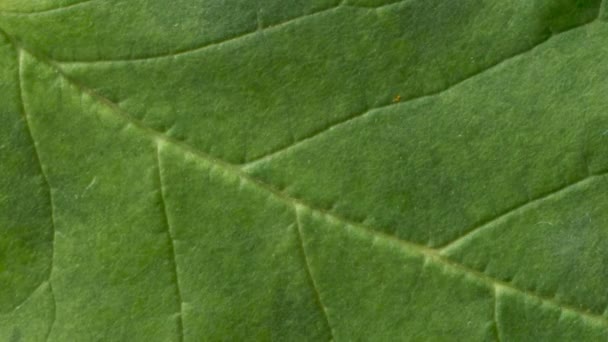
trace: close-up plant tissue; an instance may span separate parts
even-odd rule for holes
[[[128,341],[608,341],[608,0],[0,0],[0,341]]]

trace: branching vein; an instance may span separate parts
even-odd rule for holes
[[[495,328],[494,326],[495,332],[495,337],[497,342],[502,342],[498,316],[499,308],[499,286],[494,284],[493,288],[494,300],[494,310],[493,317]]]
[[[57,303],[53,288],[51,283],[49,279],[48,285],[50,292],[53,305],[53,307],[51,323],[46,334],[45,341],[48,341],[51,335],[57,319]]]
[[[396,0],[384,4],[378,5],[371,5],[357,4],[353,4],[345,3],[344,5],[345,7],[360,8],[358,9],[375,10],[382,9],[388,7],[407,1],[408,0]]]
[[[573,190],[578,187],[593,181],[607,174],[606,173],[593,174],[588,176],[573,183],[567,184],[559,188],[543,194],[525,203],[512,207],[483,223],[465,231],[465,233],[457,238],[439,247],[442,253],[446,253],[451,249],[456,248],[466,241],[479,234],[485,230],[493,226],[498,222],[506,219],[519,213],[527,211],[539,203]]]
[[[84,0],[84,1],[73,3],[65,6],[43,9],[43,10],[24,12],[26,11],[0,11],[0,15],[21,16],[41,15],[44,14],[55,14],[71,8],[94,2],[99,0]]]
[[[262,29],[258,29],[257,24],[254,30],[239,34],[231,37],[209,42],[197,47],[190,47],[167,52],[125,59],[84,60],[78,61],[74,60],[56,61],[62,64],[90,64],[113,63],[119,63],[124,62],[126,63],[147,61],[156,59],[169,58],[197,53],[204,50],[251,37],[261,32],[277,29],[292,23],[308,19],[308,18],[318,16],[336,9],[340,6],[339,5],[319,10],[272,25],[267,26]]]
[[[345,226],[344,229],[350,230],[359,234],[373,238],[377,238],[388,243],[395,244],[401,247],[406,251],[411,253],[415,253],[427,258],[431,261],[453,271],[469,276],[491,287],[498,287],[510,290],[522,296],[541,301],[556,307],[563,311],[571,312],[583,318],[600,324],[604,326],[608,326],[608,317],[582,309],[578,306],[573,306],[559,302],[554,298],[546,297],[531,291],[517,287],[513,284],[495,278],[489,275],[442,256],[437,250],[389,235],[373,229],[359,223],[353,222],[333,214],[320,212],[326,216],[328,220],[340,223]],[[315,210],[309,207],[308,210]]]
[[[313,276],[304,243],[299,211],[297,206],[294,206],[294,210],[296,217],[296,231],[300,245],[300,248],[306,270],[307,276],[309,280],[311,286],[315,294],[317,302],[324,316],[326,323],[328,329],[330,333],[330,340],[334,340],[334,334],[332,326],[330,323],[328,314],[327,309],[323,303],[319,290],[319,288]]]
[[[51,244],[52,248],[51,255],[51,259],[47,276],[47,281],[52,297],[53,303],[52,320],[46,337],[49,337],[55,324],[57,313],[57,304],[51,281],[52,274],[55,262],[56,244],[56,239],[57,233],[55,215],[55,208],[52,189],[49,182],[48,177],[42,163],[36,142],[33,135],[28,113],[26,109],[25,100],[25,93],[23,87],[23,56],[21,51],[17,49],[18,55],[17,69],[18,95],[21,112],[26,128],[28,136],[33,147],[35,157],[39,170],[48,192],[48,198],[50,209],[50,217],[52,232],[52,239]],[[29,299],[31,295],[24,300]]]
[[[181,293],[181,288],[179,280],[175,243],[175,238],[171,226],[167,209],[164,191],[161,159],[158,145],[156,145],[156,157],[158,177],[160,197],[160,204],[162,208],[162,213],[167,230],[168,248],[170,254],[172,267],[171,268],[173,273],[175,284],[176,296],[178,303],[178,314],[177,318],[178,330],[178,337],[179,341],[183,341],[184,337],[183,316],[183,301]]]
[[[365,110],[365,111],[343,118],[332,123],[328,126],[312,132],[306,136],[288,145],[281,146],[274,150],[264,155],[249,160],[243,167],[248,167],[258,163],[267,161],[279,155],[296,148],[328,132],[350,124],[355,120],[364,118],[369,115],[374,115],[378,112],[389,107],[403,105],[413,101],[420,100],[426,98],[438,96],[450,90],[487,72],[497,68],[510,61],[516,58],[520,58],[524,55],[532,51],[548,41],[552,38],[569,31],[583,27],[594,22],[596,20],[580,25],[550,36],[525,50],[519,52],[491,65],[488,67],[475,72],[464,78],[442,89],[429,93],[413,97],[400,102],[392,102]]]
[[[220,45],[233,42],[253,36],[262,31],[276,30],[286,25],[291,24],[332,11],[336,10],[341,7],[358,7],[362,9],[379,9],[398,4],[409,0],[397,0],[397,1],[377,7],[367,7],[338,4],[296,17],[288,19],[282,22],[260,28],[260,20],[256,18],[257,24],[253,30],[230,37],[206,43],[197,47],[189,47],[172,51],[125,59],[118,58],[114,59],[82,60],[81,61],[73,60],[57,61],[63,64],[96,64],[107,63],[130,62],[138,62],[164,58],[169,58],[196,53],[209,48],[216,47]]]

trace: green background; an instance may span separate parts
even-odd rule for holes
[[[344,0],[234,0],[218,1],[174,0],[0,0],[0,341],[327,341],[608,341],[608,11],[600,0]]]

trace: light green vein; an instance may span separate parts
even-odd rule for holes
[[[63,6],[59,7],[50,8],[34,11],[28,11],[30,12],[22,11],[0,11],[0,15],[11,16],[26,16],[39,15],[54,14],[86,4],[89,4],[99,0],[83,0],[85,1],[78,2]]]
[[[26,109],[25,93],[23,89],[23,82],[24,82],[22,73],[23,69],[22,65],[23,61],[23,56],[21,51],[17,48],[18,56],[17,70],[18,94],[21,112],[29,138],[32,144],[36,161],[47,189],[50,209],[50,216],[52,228],[53,231],[51,244],[52,248],[50,264],[46,282],[48,283],[49,289],[52,297],[53,307],[50,326],[46,336],[47,341],[51,333],[56,321],[57,311],[57,307],[56,298],[52,286],[51,279],[54,267],[54,263],[56,250],[56,237],[57,235],[54,204],[53,196],[53,192],[49,182],[47,174],[41,161],[40,154],[38,150],[37,144],[34,138],[31,127],[28,113]],[[22,304],[30,298],[32,294],[30,294]],[[41,285],[45,283],[44,280]]]
[[[499,286],[495,285],[493,288],[494,302],[494,310],[493,317],[495,328],[494,326],[495,333],[495,337],[497,341],[498,342],[502,342],[498,316],[499,306],[498,308],[499,302]]]
[[[306,270],[307,276],[310,282],[310,284],[315,294],[317,302],[324,316],[331,337],[330,340],[334,340],[334,333],[333,328],[330,322],[329,317],[326,306],[323,303],[319,289],[312,272],[308,256],[307,255],[303,237],[302,228],[300,220],[300,214],[297,206],[293,206],[296,217],[296,233],[298,238],[303,259]]]
[[[168,58],[172,58],[184,55],[194,54],[207,49],[217,47],[221,45],[252,37],[261,32],[279,29],[284,26],[308,19],[312,17],[319,16],[338,9],[341,5],[335,5],[330,7],[322,9],[272,25],[267,26],[261,29],[257,29],[257,24],[255,30],[250,31],[233,36],[206,43],[200,46],[180,49],[168,52],[153,54],[125,59],[111,59],[89,60],[84,60],[80,61],[76,60],[55,61],[62,64],[91,64],[114,63],[120,63],[143,62],[156,59]]]
[[[175,243],[175,237],[171,227],[168,211],[166,204],[163,182],[162,169],[162,165],[158,143],[156,146],[156,157],[160,199],[160,204],[162,208],[162,214],[167,231],[168,247],[168,251],[170,255],[171,267],[173,274],[175,283],[176,297],[178,304],[177,322],[178,326],[178,340],[183,342],[184,336],[183,313],[183,302],[178,272],[177,259]]]
[[[470,81],[492,70],[496,69],[517,58],[521,58],[539,47],[553,38],[576,29],[580,29],[597,21],[597,19],[586,23],[552,35],[523,51],[518,52],[510,56],[487,67],[477,71],[466,77],[444,88],[433,92],[412,97],[400,102],[392,102],[365,110],[361,112],[336,121],[325,127],[315,131],[288,145],[279,146],[278,148],[264,155],[249,160],[241,166],[248,167],[265,162],[305,144],[329,132],[351,124],[356,120],[361,119],[370,115],[377,115],[379,111],[396,106],[404,106],[411,102],[439,96],[468,81]]]
[[[158,59],[171,58],[198,53],[205,50],[252,37],[261,32],[265,32],[280,29],[285,26],[289,25],[323,15],[327,15],[330,12],[338,10],[344,7],[357,7],[362,10],[375,10],[382,9],[412,0],[398,0],[398,1],[376,7],[365,7],[346,5],[341,3],[325,8],[320,9],[300,16],[291,18],[279,23],[262,27],[255,25],[256,29],[230,37],[226,37],[219,40],[213,41],[194,47],[189,47],[168,52],[153,54],[125,59],[118,58],[114,59],[110,58],[106,59],[90,60],[65,60],[61,61],[57,60],[57,63],[74,65],[83,64],[121,63],[142,62]],[[255,19],[257,20],[259,24],[259,19]]]
[[[592,182],[606,175],[608,171],[607,172],[588,175],[588,176],[573,183],[567,184],[559,188],[543,194],[525,203],[510,208],[496,216],[479,225],[470,229],[466,230],[464,234],[443,245],[438,247],[442,254],[446,254],[451,250],[458,247],[484,231],[511,217],[527,211],[539,204],[545,201],[564,194],[577,188],[587,183]]]

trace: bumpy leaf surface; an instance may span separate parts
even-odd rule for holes
[[[228,0],[2,0],[0,12],[0,341],[201,341],[270,340],[277,341],[608,341],[608,5],[599,0]]]

